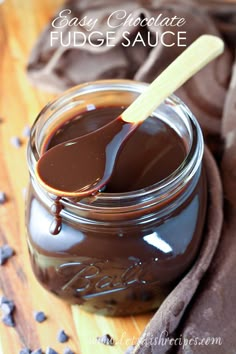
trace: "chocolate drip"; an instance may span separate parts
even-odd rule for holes
[[[51,213],[52,213],[54,217],[50,225],[50,226],[49,230],[52,235],[56,235],[60,233],[62,225],[62,218],[60,215],[60,213],[62,209],[61,198],[59,197],[57,197],[51,207]]]

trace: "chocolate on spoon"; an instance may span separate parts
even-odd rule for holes
[[[45,152],[39,160],[36,167],[36,175],[41,185],[49,192],[57,196],[80,198],[97,193],[106,185],[112,175],[118,154],[125,142],[145,119],[149,117],[156,108],[171,94],[203,67],[223,52],[224,46],[223,42],[220,38],[210,35],[203,35],[194,42],[155,79],[148,87],[121,115],[106,125],[93,132],[72,140],[57,145]],[[62,160],[63,162],[63,174],[62,171]]]

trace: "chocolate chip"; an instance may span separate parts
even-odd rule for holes
[[[0,306],[1,308],[3,304],[8,304],[11,308],[12,306],[12,310],[14,309],[14,305],[15,306],[13,301],[8,299],[7,297],[3,296],[1,297],[0,298]]]
[[[134,350],[135,346],[136,345],[130,345],[132,346],[128,347],[124,354],[132,354]]]
[[[13,302],[14,301],[9,301],[6,303],[1,304],[1,309],[3,314],[6,315],[12,314],[13,310],[14,310],[15,306]]]
[[[4,204],[7,200],[6,193],[2,191],[0,191],[0,204]]]
[[[20,148],[22,144],[22,143],[19,137],[15,136],[11,137],[10,141],[12,145],[16,148]]]
[[[46,350],[45,354],[58,354],[55,350],[49,347],[46,349]]]
[[[112,337],[108,334],[106,334],[100,337],[97,337],[97,341],[100,343],[105,344],[103,345],[108,345],[112,346],[114,345],[114,341]]]
[[[3,314],[2,321],[5,325],[12,327],[16,326],[15,325],[14,321],[13,316],[12,314],[15,308],[15,306],[14,302],[8,299],[4,296],[3,295],[0,299],[0,307],[2,311]]]
[[[67,347],[66,349],[65,347],[63,354],[74,354],[74,353],[71,349]]]
[[[34,318],[37,322],[41,323],[45,321],[46,320],[46,316],[43,311],[35,311],[34,314]]]
[[[27,348],[24,348],[20,350],[19,354],[31,354],[31,350]]]
[[[31,352],[31,354],[43,354],[43,352],[41,348],[40,348],[38,349],[37,349]]]
[[[60,343],[64,343],[68,341],[69,337],[68,336],[64,331],[65,330],[61,330],[58,332],[57,339]]]
[[[11,327],[15,327],[15,323],[12,315],[11,314],[7,314],[9,315],[4,315],[6,316],[2,317],[2,321],[6,326]]]
[[[9,258],[14,254],[14,250],[10,246],[6,244],[6,246],[5,244],[2,248],[6,257]]]
[[[6,244],[1,247],[0,248],[0,265],[3,265],[9,258],[13,256],[14,252],[14,251],[10,246]]]
[[[30,137],[31,129],[29,125],[27,125],[23,128],[22,135],[25,137]]]

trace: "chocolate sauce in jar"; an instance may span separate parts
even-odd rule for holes
[[[160,109],[159,113],[149,118],[139,126],[122,146],[112,176],[106,184],[104,190],[93,198],[89,197],[79,200],[61,197],[54,199],[47,195],[39,183],[29,162],[31,170],[31,178],[26,209],[26,221],[29,250],[32,267],[38,281],[48,290],[68,302],[82,305],[84,309],[106,315],[123,315],[144,312],[158,307],[169,292],[192,265],[200,246],[206,211],[206,184],[202,158],[203,143],[200,130],[197,123],[193,118],[189,118],[189,127],[184,119],[179,118],[181,109],[184,113],[186,108],[178,105],[178,101],[170,99],[170,104],[166,103]],[[109,89],[98,96],[99,105],[88,106],[89,110],[81,110],[59,124],[54,124],[43,140],[40,151],[44,153],[65,143],[99,129],[121,114],[128,101]],[[102,105],[102,95],[111,96],[111,104]],[[35,139],[32,139],[29,157],[33,156]],[[130,91],[122,81],[122,94]],[[41,129],[40,120],[36,123],[35,138],[37,143],[36,130]],[[83,97],[90,103],[90,93],[83,93]],[[65,173],[63,159],[62,164],[57,173]],[[56,227],[49,232],[53,220],[57,220]],[[102,84],[98,83],[92,86],[92,92]],[[132,91],[141,84],[132,83]],[[188,135],[188,129],[192,129],[192,133]]]
[[[104,192],[115,193],[128,192],[144,188],[156,183],[165,178],[175,171],[183,161],[186,155],[186,149],[183,142],[174,130],[160,120],[151,117],[138,126],[124,121],[119,117],[123,110],[121,107],[98,108],[82,113],[83,120],[74,117],[59,127],[56,134],[48,137],[47,147],[38,163],[37,170],[42,181],[54,189],[63,197],[63,193],[70,192],[77,192],[79,197],[88,190],[93,192],[88,195],[97,194],[102,188]],[[61,218],[60,213],[62,209],[59,196],[52,206],[51,210],[54,217],[50,226],[50,232],[56,236],[61,230]],[[105,125],[81,136],[84,127],[83,122],[102,120],[107,116],[109,120]]]
[[[90,184],[90,180],[97,179],[93,175],[109,174],[113,166],[113,160],[116,154],[116,149],[112,145],[121,145],[112,175],[107,181],[104,192],[119,193],[132,191],[147,187],[165,178],[175,171],[183,161],[186,155],[186,148],[182,140],[173,129],[160,120],[150,117],[133,132],[134,124],[124,122],[120,119],[116,120],[124,109],[117,107],[110,107],[102,108],[98,107],[94,110],[82,113],[83,120],[74,117],[59,127],[57,133],[49,137],[45,152],[50,150],[50,155],[40,160],[38,169],[41,177],[47,184],[49,180],[55,189],[62,190],[61,195],[63,195],[63,190],[67,192],[84,191]],[[105,122],[105,127],[96,128],[95,133],[86,130],[86,122],[91,120]],[[122,138],[133,131],[131,138],[124,142]],[[81,143],[81,136],[86,138]],[[94,163],[89,163],[89,158]]]

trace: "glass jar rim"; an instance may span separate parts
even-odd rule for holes
[[[200,165],[203,157],[204,145],[201,129],[197,120],[185,104],[176,95],[172,94],[163,103],[164,105],[169,104],[172,108],[177,107],[181,112],[186,120],[185,124],[188,124],[192,135],[192,140],[190,148],[184,160],[176,170],[165,178],[158,182],[147,187],[130,192],[116,193],[99,193],[96,197],[96,205],[91,204],[91,197],[85,198],[79,202],[75,203],[68,199],[62,198],[65,205],[72,205],[78,207],[93,209],[94,211],[97,209],[116,209],[116,202],[121,209],[121,202],[124,207],[137,204],[137,198],[141,204],[145,204],[155,197],[155,202],[161,202],[171,197],[184,187],[191,179],[194,176]],[[31,135],[28,147],[28,162],[30,173],[34,176],[34,167],[40,156],[37,146],[32,150],[32,145],[37,145],[37,136],[36,131],[38,122],[46,112],[51,112],[65,106],[77,95],[81,96],[87,94],[97,91],[106,91],[110,90],[131,91],[140,94],[149,84],[125,79],[111,79],[109,80],[99,80],[92,82],[82,84],[75,86],[59,95],[56,99],[46,105],[38,115],[32,127]],[[160,106],[154,111],[157,112]]]

